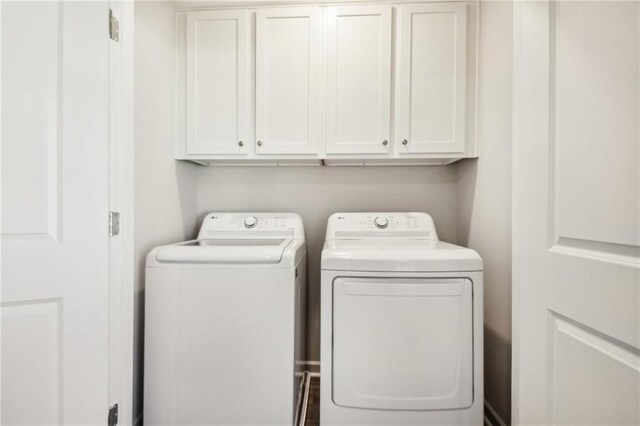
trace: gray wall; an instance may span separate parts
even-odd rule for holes
[[[145,257],[149,250],[157,245],[183,240],[191,236],[196,220],[197,171],[199,166],[175,161],[174,100],[175,77],[174,22],[173,6],[171,2],[135,2],[135,106],[134,110],[135,144],[135,269],[135,302],[134,417],[142,412],[142,376],[144,310],[144,267]]]
[[[485,399],[505,423],[510,424],[511,402],[511,172],[511,124],[512,104],[511,100],[512,40],[512,6],[510,2],[483,2],[481,9],[481,29],[478,132],[479,144],[479,159],[463,161],[457,165],[458,187],[458,242],[475,249],[483,256],[485,270],[484,277]]]
[[[209,211],[290,211],[299,213],[303,217],[308,248],[309,270],[309,352],[311,359],[319,360],[320,258],[327,220],[331,213],[341,211],[425,211],[433,216],[440,238],[446,241],[457,242],[456,195],[456,171],[454,167],[385,167],[363,168],[327,167],[241,168],[200,168],[198,179],[198,204],[199,220]]]

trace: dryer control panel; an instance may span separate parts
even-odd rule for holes
[[[376,238],[393,237],[416,238],[438,240],[437,235],[433,221],[430,215],[420,212],[372,212],[368,213],[335,213],[328,220],[326,240],[340,239]]]
[[[203,222],[197,239],[205,239],[231,237],[237,238],[246,236],[247,238],[274,237],[285,237],[297,239],[304,239],[304,235],[302,219],[298,214],[292,213],[272,213],[248,212],[228,213],[230,212],[218,213],[214,212],[206,215]]]

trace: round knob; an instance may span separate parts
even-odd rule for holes
[[[403,145],[407,145],[408,144],[408,140],[407,139],[403,139],[402,142]]]
[[[385,146],[389,145],[388,144],[388,140],[385,140],[381,143]]]
[[[242,141],[239,141],[238,144],[238,146],[242,147],[244,144]]]
[[[262,146],[262,141],[257,141],[257,145],[260,146]]]
[[[388,220],[384,217],[376,217],[374,221],[375,226],[380,229],[382,229],[387,228],[388,224]]]
[[[247,228],[252,228],[256,226],[258,222],[257,218],[253,216],[248,216],[250,217],[246,217],[244,221],[244,226]]]

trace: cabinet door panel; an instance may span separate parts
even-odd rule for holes
[[[402,5],[400,37],[401,55],[398,140],[404,141],[399,146],[400,153],[464,153],[466,133],[466,4],[415,4],[417,5]]]
[[[318,7],[310,8],[285,8],[261,9],[257,10],[256,33],[256,136],[257,141],[256,152],[260,154],[310,154],[317,153],[318,141],[319,87],[319,38]]]
[[[356,6],[332,7],[328,9],[327,34],[327,82],[327,120],[326,153],[331,154],[384,154],[389,153],[391,64],[391,6]]]
[[[248,16],[246,11],[213,11],[209,12],[189,12],[187,19],[187,154],[246,154],[249,135],[248,126],[248,78]]]

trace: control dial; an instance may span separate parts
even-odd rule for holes
[[[249,216],[245,218],[244,222],[244,226],[247,228],[252,228],[256,226],[258,222],[257,218],[253,216]]]
[[[375,226],[380,229],[386,229],[389,223],[386,217],[376,217],[374,221]]]

